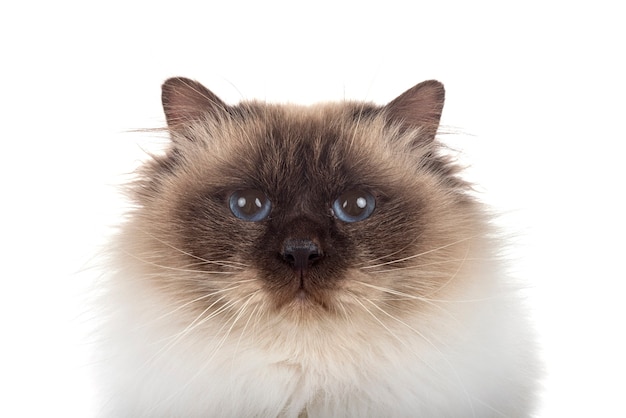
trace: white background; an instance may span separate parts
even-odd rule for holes
[[[0,5],[0,215],[0,336],[0,416],[92,417],[94,389],[88,373],[90,338],[84,338],[91,319],[82,293],[95,276],[91,258],[122,213],[125,203],[114,190],[143,155],[144,151],[164,142],[154,133],[131,133],[132,129],[162,127],[164,122],[160,106],[160,83],[169,76],[181,75],[198,79],[228,102],[251,98],[301,103],[344,98],[386,102],[421,80],[436,78],[445,83],[448,92],[443,124],[456,135],[444,135],[444,140],[463,150],[470,178],[479,183],[482,198],[506,214],[502,222],[516,237],[514,272],[526,279],[547,370],[540,417],[590,417],[626,416],[624,397],[626,368],[624,258],[625,217],[623,164],[626,84],[624,12],[617,2],[596,1],[488,2],[287,2],[216,2],[163,4],[159,2],[72,2],[60,0]]]

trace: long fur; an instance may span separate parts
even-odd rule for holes
[[[505,275],[497,254],[500,244],[490,226],[485,209],[472,197],[455,164],[444,155],[434,137],[443,100],[443,88],[436,82],[418,85],[384,107],[361,103],[324,104],[308,107],[251,102],[229,107],[198,83],[176,78],[164,86],[164,105],[172,139],[171,149],[144,165],[129,190],[135,206],[111,247],[111,269],[104,304],[108,311],[103,342],[103,415],[116,416],[310,417],[527,416],[532,412],[536,374],[532,338],[516,288]],[[324,258],[306,273],[306,298],[296,297],[295,273],[278,255],[285,238],[311,236],[324,250]],[[230,214],[226,200],[235,189],[261,189],[273,203],[270,217],[260,222],[244,222]],[[356,188],[368,189],[376,198],[376,208],[369,219],[353,223],[340,222],[329,208],[340,192]]]

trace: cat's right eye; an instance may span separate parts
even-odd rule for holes
[[[236,191],[229,197],[229,206],[232,213],[238,218],[245,221],[256,222],[266,219],[271,210],[271,202],[261,191],[253,189],[247,189],[245,190]]]

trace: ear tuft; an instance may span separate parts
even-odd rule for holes
[[[186,125],[190,122],[200,120],[208,114],[226,113],[228,106],[223,102],[213,93],[201,84],[193,80],[180,77],[167,79],[162,86],[162,103],[167,123],[170,128],[174,128]]]

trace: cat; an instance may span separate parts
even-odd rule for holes
[[[537,370],[532,332],[515,286],[507,279],[497,255],[501,245],[487,211],[474,196],[460,169],[436,137],[445,97],[443,84],[431,80],[418,84],[383,106],[362,102],[327,103],[310,106],[270,104],[252,101],[230,106],[198,82],[183,78],[171,78],[162,85],[162,101],[171,143],[162,155],[155,155],[140,168],[128,191],[134,205],[111,246],[112,267],[104,298],[108,316],[103,327],[103,416],[319,417],[447,417],[530,416],[534,407]]]

